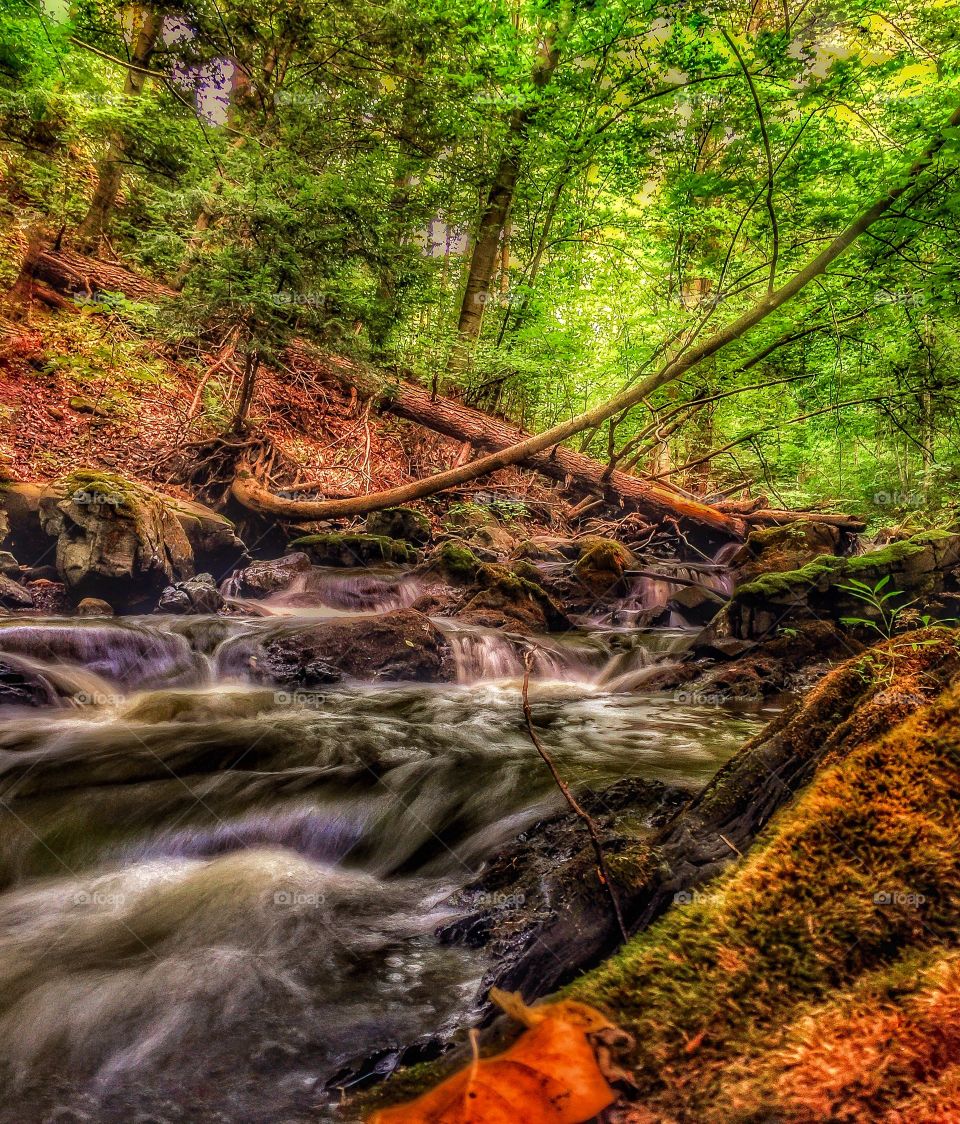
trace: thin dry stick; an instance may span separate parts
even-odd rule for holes
[[[553,761],[534,728],[532,712],[529,700],[529,681],[533,660],[533,652],[529,650],[525,653],[522,691],[523,711],[529,737],[537,751],[548,767],[556,783],[571,809],[586,825],[596,857],[599,875],[610,899],[617,923],[624,942],[629,940],[618,895],[611,878],[596,824],[588,813],[583,809],[574,796],[569,787],[560,775]]]

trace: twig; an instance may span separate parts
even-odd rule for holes
[[[561,776],[548,752],[536,732],[533,723],[533,718],[529,700],[529,681],[533,660],[533,651],[527,650],[524,657],[524,673],[522,689],[523,711],[528,734],[536,750],[548,767],[556,783],[571,809],[586,825],[596,857],[599,875],[609,897],[618,926],[624,942],[629,940],[618,895],[612,882],[596,824],[587,812],[582,808]]]

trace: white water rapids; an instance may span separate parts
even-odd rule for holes
[[[365,1061],[462,1023],[475,999],[485,962],[480,952],[438,944],[434,930],[454,915],[444,900],[479,871],[485,859],[561,802],[522,725],[519,677],[523,652],[533,646],[537,662],[531,697],[537,727],[563,775],[574,785],[595,788],[634,775],[699,786],[757,726],[757,716],[638,693],[643,676],[680,638],[578,633],[564,637],[513,637],[438,621],[455,653],[458,683],[345,684],[301,693],[246,682],[228,656],[240,638],[334,614],[404,606],[404,582],[347,589],[341,575],[320,574],[296,592],[259,603],[260,617],[8,620],[0,624],[0,654],[49,681],[51,706],[0,708],[0,1071],[0,1121],[336,1121],[336,1080]]]

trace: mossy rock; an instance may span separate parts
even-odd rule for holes
[[[495,563],[483,563],[480,567],[473,582],[480,588],[458,614],[463,619],[491,627],[517,629],[521,631],[565,631],[572,627],[570,620],[539,583],[531,581],[506,566]]]
[[[367,516],[365,527],[368,535],[406,541],[416,546],[423,546],[430,541],[432,534],[430,520],[422,513],[411,508],[398,507],[372,512]]]
[[[861,661],[852,661],[826,679],[803,710],[778,723],[782,735],[811,760],[811,782],[771,822],[759,844],[716,882],[678,893],[667,915],[598,969],[572,985],[569,995],[608,1010],[635,1041],[626,1060],[651,1119],[694,1119],[705,1124],[756,1121],[940,1119],[906,1110],[923,1079],[934,1083],[955,1053],[942,1048],[945,1027],[937,1017],[926,1022],[926,1068],[917,1073],[918,1042],[896,1010],[911,1010],[909,996],[933,991],[926,970],[943,962],[960,926],[960,727],[960,689],[957,684],[957,633],[926,633],[924,649],[885,647],[873,677],[860,678]],[[909,1078],[899,1066],[905,1041],[911,1041]],[[950,1000],[955,1012],[960,989],[958,976]],[[829,762],[812,774],[815,761]],[[951,1032],[960,1047],[955,1020]]]
[[[729,562],[740,584],[765,573],[794,571],[823,555],[835,555],[839,552],[843,538],[841,530],[831,525],[809,521],[800,521],[786,525],[752,530],[745,543]]]
[[[353,567],[374,565],[378,563],[410,564],[417,560],[417,552],[406,542],[381,535],[329,533],[303,536],[290,542],[290,549],[305,551],[318,566]]]
[[[863,555],[851,557],[821,556],[794,571],[765,574],[737,587],[719,626],[719,633],[746,639],[756,639],[768,634],[773,627],[809,618],[838,619],[845,617],[870,618],[872,610],[861,599],[839,587],[853,579],[872,587],[885,578],[889,579],[884,591],[902,594],[891,601],[891,606],[917,600],[920,608],[935,607],[932,599],[957,585],[955,573],[960,565],[960,535],[932,529]]]
[[[575,564],[574,571],[578,579],[596,596],[619,595],[627,592],[628,581],[624,578],[626,571],[634,567],[637,562],[628,548],[616,540],[594,537],[580,540],[580,555]]]
[[[483,564],[467,544],[459,540],[448,540],[440,545],[430,559],[430,567],[436,570],[445,578],[457,584],[468,584],[474,582]]]
[[[167,498],[117,474],[82,468],[54,482],[39,500],[39,521],[46,534],[56,537],[56,569],[75,598],[101,597],[120,608],[131,609],[152,605],[161,589],[173,582],[193,576],[193,554],[190,542]]]
[[[452,532],[472,531],[478,528],[491,526],[497,522],[495,515],[488,507],[471,503],[454,504],[443,517],[442,522],[445,529]]]

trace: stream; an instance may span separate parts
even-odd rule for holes
[[[701,787],[765,717],[641,692],[645,675],[681,650],[689,634],[598,630],[532,639],[437,619],[454,655],[456,682],[344,683],[307,691],[271,689],[246,675],[251,642],[312,620],[405,608],[420,592],[408,576],[313,570],[283,594],[248,602],[227,584],[233,616],[105,619],[8,618],[0,623],[0,654],[47,684],[48,706],[0,708],[0,988],[0,1121],[339,1121],[336,1085],[367,1059],[465,1024],[476,1007],[486,953],[437,942],[434,931],[457,917],[448,900],[502,846],[563,803],[523,726],[519,677],[525,651],[535,652],[531,702],[539,733],[570,784],[598,788],[630,775]]]

